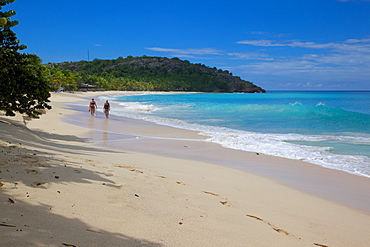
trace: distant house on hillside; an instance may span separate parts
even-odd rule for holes
[[[95,86],[87,84],[83,84],[85,83],[81,84],[82,85],[78,86],[79,90],[84,91],[104,91],[104,89],[103,88],[99,88]]]
[[[63,87],[61,87],[57,89],[56,92],[64,92],[65,90],[65,88]]]

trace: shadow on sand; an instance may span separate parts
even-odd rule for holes
[[[57,214],[52,205],[48,205],[46,201],[39,192],[40,198],[29,198],[28,193],[20,192],[26,190],[32,191],[47,190],[52,185],[59,184],[64,185],[68,183],[78,186],[96,183],[103,184],[113,187],[118,187],[112,180],[108,179],[106,174],[102,172],[96,172],[80,167],[76,169],[78,162],[74,164],[71,158],[67,161],[60,153],[64,149],[73,150],[76,154],[87,151],[95,152],[100,150],[83,146],[75,144],[84,140],[73,136],[62,136],[53,134],[30,131],[24,126],[0,117],[0,246],[7,246],[135,246],[164,246],[160,244],[143,239],[134,238],[118,232],[111,232],[88,225],[73,215],[69,218]],[[71,208],[71,204],[63,201],[56,205],[60,208]],[[59,144],[53,140],[72,140],[71,144]],[[53,191],[56,201],[60,195],[58,191]],[[100,199],[92,196],[91,201],[85,203],[87,204]],[[24,145],[29,145],[35,149],[25,148]],[[38,147],[49,151],[37,151]],[[125,223],[129,228],[129,223]]]

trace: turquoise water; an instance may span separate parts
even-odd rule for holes
[[[370,92],[337,92],[322,91],[302,92],[275,91],[264,94],[220,94],[210,93],[188,94],[146,94],[127,96],[117,96],[106,99],[120,104],[117,108],[112,110],[112,114],[141,119],[175,127],[195,130],[210,137],[207,141],[218,143],[228,148],[257,152],[283,157],[303,160],[330,168],[370,177]]]

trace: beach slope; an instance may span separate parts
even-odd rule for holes
[[[0,116],[0,246],[193,246],[367,246],[370,242],[369,228],[370,224],[370,214],[308,194],[265,177],[205,162],[123,150],[111,150],[93,146],[83,138],[90,130],[65,123],[60,118],[76,114],[63,103],[89,99],[95,93],[69,94],[63,93],[52,95],[52,110],[25,125],[21,116],[13,117]]]

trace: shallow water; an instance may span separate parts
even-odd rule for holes
[[[220,94],[210,93],[188,94],[146,94],[126,96],[121,95],[100,97],[100,100],[109,100],[119,105],[111,110],[111,114],[144,120],[185,129],[194,130],[211,137],[205,141],[218,143],[227,148],[263,153],[276,156],[302,160],[330,168],[370,177],[370,92],[329,92],[325,91],[299,92],[276,91],[263,94]]]

